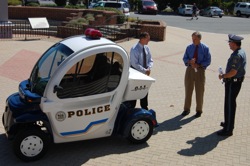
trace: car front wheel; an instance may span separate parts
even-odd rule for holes
[[[147,141],[152,135],[153,131],[153,125],[151,121],[145,119],[141,119],[132,123],[131,127],[130,128],[129,134],[127,138],[130,142],[140,144],[138,143],[143,143]]]
[[[237,11],[236,16],[239,17],[241,16],[241,12],[239,11]]]
[[[34,161],[39,159],[44,156],[48,149],[49,143],[50,143],[48,135],[47,135],[42,131],[39,129],[30,129],[28,130],[23,130],[23,131],[18,133],[15,138],[13,144],[14,151],[18,158],[19,157],[21,160],[26,161]]]

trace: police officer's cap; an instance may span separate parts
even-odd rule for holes
[[[228,35],[229,39],[229,42],[241,42],[241,40],[245,39],[243,37],[232,34],[230,34]]]

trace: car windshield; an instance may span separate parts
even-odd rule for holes
[[[67,57],[73,53],[73,51],[69,48],[63,44],[60,43],[56,44],[49,49],[43,54],[34,67],[30,76],[29,82],[30,80],[31,91],[40,95],[43,95],[44,90],[47,83],[55,71],[58,67]]]
[[[215,9],[218,10],[220,8],[216,7],[211,7],[211,9]]]
[[[106,2],[105,7],[117,8],[121,8],[121,4],[119,3],[107,3]]]
[[[146,6],[155,6],[155,3],[152,1],[143,1],[143,5]]]

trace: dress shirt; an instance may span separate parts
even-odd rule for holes
[[[202,43],[201,42],[198,46],[198,59],[197,57],[198,61],[196,63],[200,65],[205,69],[210,65],[211,61],[211,53],[210,55],[209,47]],[[188,63],[189,60],[193,59],[194,54],[196,46],[194,44],[190,44],[192,45],[187,46],[183,59],[184,62],[186,66],[190,65]]]
[[[144,60],[143,55],[144,57],[143,52],[143,44],[142,46],[139,42],[133,46],[130,51],[130,65],[137,70],[143,73],[146,73],[146,69],[150,69],[150,71],[153,66],[153,62],[151,53],[149,47],[146,45],[144,45],[146,56],[146,60],[147,68],[144,68],[143,65]]]
[[[241,49],[238,49],[233,52],[228,60],[226,69],[226,73],[227,73],[232,69],[233,69],[237,70],[237,74],[233,77],[238,78],[239,78],[244,76],[246,71],[245,72],[246,64],[246,55],[244,50],[240,48]]]

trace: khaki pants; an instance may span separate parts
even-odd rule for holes
[[[187,67],[185,75],[185,97],[184,110],[186,111],[190,111],[191,104],[192,100],[192,95],[194,87],[195,87],[196,97],[196,112],[202,112],[203,103],[203,99],[205,88],[205,69],[201,68],[198,68],[196,73],[195,71],[191,66]]]

